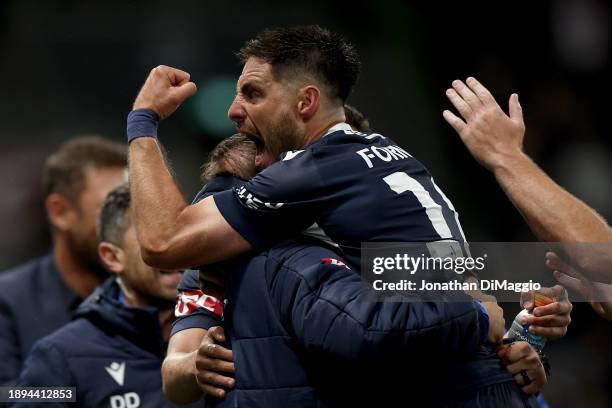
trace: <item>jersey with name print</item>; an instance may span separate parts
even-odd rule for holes
[[[294,237],[304,232],[339,248],[353,266],[358,266],[362,242],[430,242],[444,240],[465,242],[455,209],[422,164],[390,139],[379,134],[365,134],[353,131],[347,124],[342,123],[331,128],[325,136],[304,150],[287,152],[280,160],[243,185],[214,196],[216,204],[226,221],[257,249],[267,248],[284,239]]]

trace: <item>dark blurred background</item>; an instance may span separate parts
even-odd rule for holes
[[[533,237],[490,174],[475,162],[440,114],[449,105],[444,94],[453,79],[475,76],[490,89],[506,111],[509,94],[518,91],[527,121],[526,151],[559,183],[610,219],[612,215],[612,136],[610,120],[612,6],[604,1],[584,0],[489,2],[485,5],[433,2],[417,5],[397,0],[370,2],[360,0],[324,2],[189,1],[103,2],[22,0],[0,2],[0,76],[2,84],[0,139],[0,269],[4,269],[46,251],[50,244],[41,198],[40,176],[43,159],[61,142],[76,135],[93,133],[124,141],[125,117],[139,88],[151,68],[161,63],[188,70],[200,88],[198,94],[161,126],[160,134],[185,195],[190,198],[199,188],[199,168],[211,147],[233,131],[232,123],[225,116],[241,68],[233,54],[244,41],[269,26],[316,23],[342,33],[354,43],[362,55],[363,69],[360,81],[349,102],[367,114],[374,129],[390,137],[425,164],[458,209],[469,241],[533,241]],[[596,318],[587,305],[576,303],[568,337],[547,346],[554,370],[545,394],[552,406],[612,406],[612,324]],[[506,319],[510,323],[519,306],[508,305]]]

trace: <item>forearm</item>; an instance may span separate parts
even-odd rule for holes
[[[171,402],[181,405],[191,403],[197,401],[202,398],[203,394],[197,383],[195,375],[196,374],[195,361],[197,350],[188,353],[180,352],[176,352],[169,356],[165,359],[162,366],[163,388],[164,393]]]
[[[396,351],[421,353],[424,348],[432,352],[447,354],[469,353],[482,343],[479,312],[478,306],[466,296],[464,302],[457,303],[416,301],[399,297],[382,302],[374,302],[369,294],[363,292],[361,280],[353,272],[334,271],[333,279],[320,272],[324,280],[331,280],[326,284],[319,280],[321,286],[302,283],[294,296],[294,291],[288,290],[298,301],[291,306],[291,323],[292,329],[307,349],[322,349],[328,352],[351,358],[364,357],[374,358],[386,356]],[[339,272],[346,274],[342,278],[338,276]]]
[[[144,137],[133,140],[130,144],[130,155],[129,166],[133,213],[133,217],[143,260],[151,266],[166,269],[183,269],[213,263],[230,258],[251,249],[250,244],[228,224],[219,211],[212,196],[192,205],[187,204],[165,162],[164,157],[155,138]]]
[[[396,309],[390,303],[383,306],[380,311],[373,312],[371,319],[348,313],[341,313],[331,323],[325,337],[321,339],[315,335],[304,335],[307,348],[320,348],[330,353],[349,358],[383,359],[392,358],[398,353],[416,356],[424,351],[452,357],[468,354],[476,349],[483,341],[480,337],[479,315],[475,308],[462,314],[449,315],[447,309],[454,309],[457,304],[447,303],[434,304],[422,302],[411,305],[405,304]],[[430,321],[425,321],[418,317],[430,313],[438,315],[429,317]],[[317,329],[315,326],[310,332],[315,334]],[[428,311],[419,310],[421,306]]]
[[[506,158],[494,171],[496,178],[512,202],[522,215],[538,239],[547,242],[612,242],[612,232],[606,221],[592,209],[558,185],[539,168],[529,157],[521,153]]]
[[[167,166],[156,138],[142,137],[131,142],[129,149],[130,158],[129,163],[130,185],[134,214],[133,218],[138,236],[138,240],[145,258],[149,255],[159,254],[166,251],[176,231],[180,214],[188,206]]]

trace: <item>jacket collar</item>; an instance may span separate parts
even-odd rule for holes
[[[103,331],[111,335],[118,335],[122,336],[135,345],[143,349],[160,356],[164,356],[168,343],[163,339],[162,330],[159,321],[159,311],[154,307],[140,308],[130,307],[119,301],[120,289],[115,277],[110,277],[83,302],[76,312],[75,318],[84,318],[89,320]]]

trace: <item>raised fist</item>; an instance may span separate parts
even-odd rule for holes
[[[161,65],[151,70],[151,71],[134,102],[133,109],[150,109],[157,113],[160,119],[164,119],[171,115],[184,101],[196,93],[197,89],[196,84],[190,81],[190,74],[184,71],[170,67]]]

